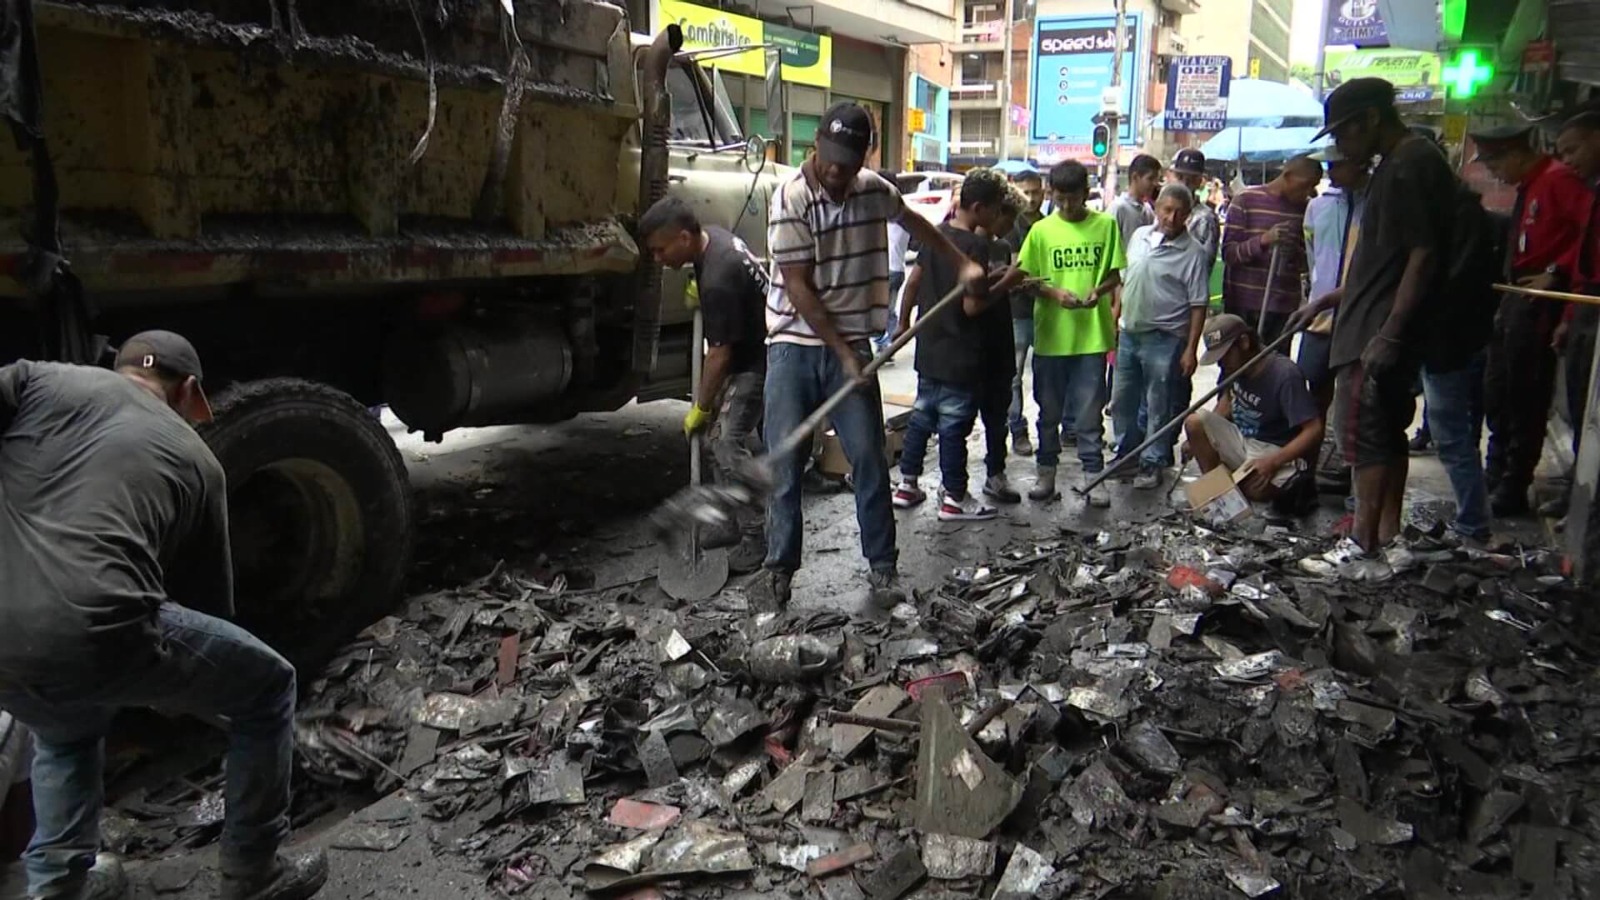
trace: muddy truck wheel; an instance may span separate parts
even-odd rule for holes
[[[271,379],[234,385],[213,399],[214,421],[201,431],[227,473],[237,620],[309,672],[318,669],[351,634],[387,612],[394,602],[409,566],[415,523],[406,470],[396,446],[379,422],[351,396],[325,385],[299,379]]]

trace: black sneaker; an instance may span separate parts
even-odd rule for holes
[[[1421,453],[1427,451],[1432,443],[1431,432],[1419,429],[1419,431],[1412,437],[1408,443],[1408,448],[1411,453]]]
[[[1490,501],[1491,512],[1497,518],[1507,518],[1527,515],[1530,511],[1527,489],[1507,481],[1502,481],[1491,494]]]
[[[232,872],[224,871],[221,880],[221,900],[306,900],[316,894],[324,885],[328,876],[328,861],[325,852],[316,849],[291,857],[277,855],[267,865],[252,871]]]

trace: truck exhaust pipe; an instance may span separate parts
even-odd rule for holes
[[[682,48],[683,38],[680,26],[670,23],[655,39],[645,54],[643,69],[643,117],[638,214],[642,216],[647,209],[667,193],[670,157],[667,144],[670,131],[670,102],[666,88],[667,73],[673,57]],[[632,356],[634,375],[647,376],[655,369],[661,320],[661,296],[662,268],[641,248],[641,275],[635,303],[634,345]]]

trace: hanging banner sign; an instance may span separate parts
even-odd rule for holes
[[[1181,56],[1170,63],[1167,98],[1164,119],[1166,131],[1217,132],[1225,127],[1233,61],[1228,56]]]
[[[707,62],[721,71],[739,73],[760,78],[765,77],[765,59],[759,45],[772,44],[779,49],[782,59],[782,79],[787,82],[825,88],[831,87],[832,38],[680,0],[658,0],[660,27],[676,22],[682,30],[684,37],[683,50],[689,52],[740,46],[753,47],[749,52],[732,54]]]
[[[1327,0],[1327,14],[1324,45],[1388,46],[1389,41],[1387,29],[1380,12],[1378,0]]]

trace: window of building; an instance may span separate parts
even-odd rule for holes
[[[996,2],[972,2],[966,4],[964,10],[964,21],[967,26],[979,25],[1002,19],[1004,15],[1004,8],[1002,3]]]
[[[961,128],[960,141],[965,142],[989,141],[992,147],[997,146],[1002,133],[1003,122],[1000,110],[964,110],[959,123]],[[963,152],[971,152],[977,148],[968,147]]]

